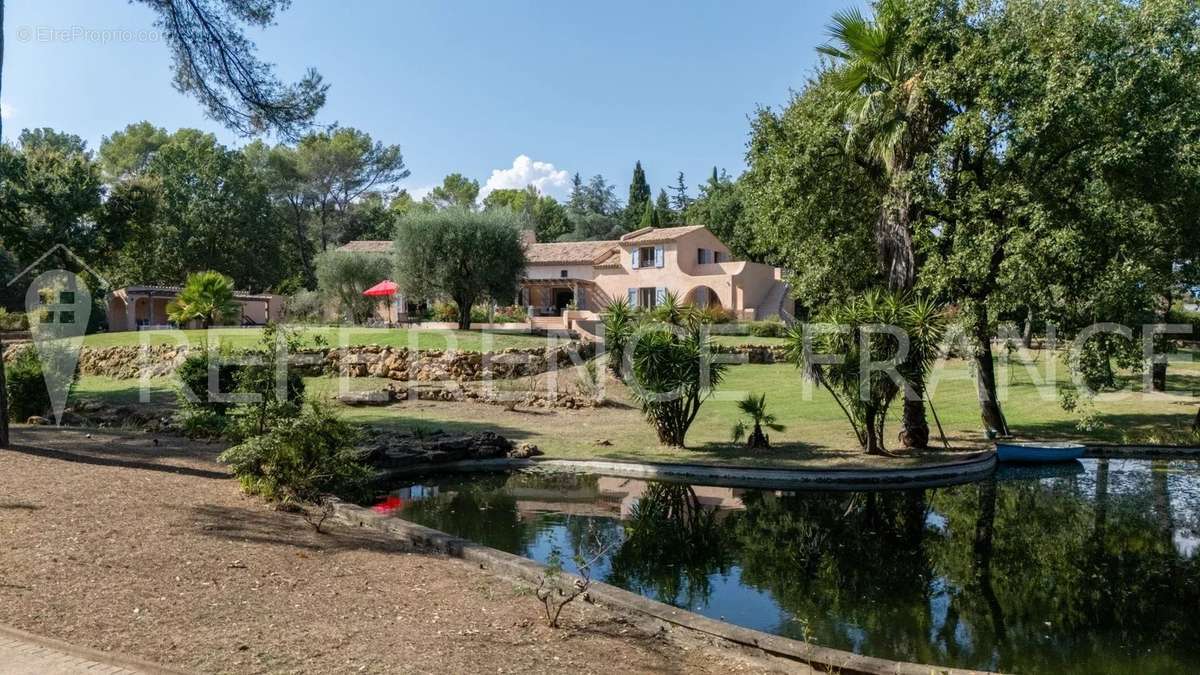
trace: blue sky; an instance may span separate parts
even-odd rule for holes
[[[283,79],[294,80],[312,65],[332,84],[321,120],[364,129],[381,141],[400,144],[412,175],[403,185],[417,195],[455,170],[485,183],[498,170],[492,185],[505,186],[535,179],[551,194],[563,195],[562,173],[605,174],[624,198],[635,159],[642,161],[654,191],[671,184],[681,169],[694,187],[716,164],[738,174],[743,168],[749,116],[757,105],[781,105],[813,70],[831,13],[855,3],[851,0],[639,3],[635,2],[389,2],[301,0],[279,17],[277,25],[253,35],[263,59],[275,63]],[[104,135],[142,118],[169,129],[190,126],[212,131],[230,145],[244,142],[205,118],[196,103],[171,89],[168,49],[151,33],[152,11],[123,0],[6,0],[3,94],[4,134],[11,139],[23,127],[50,126],[79,134],[95,149]],[[132,31],[131,40],[104,41],[100,30]],[[61,29],[66,35],[52,39],[47,30]]]

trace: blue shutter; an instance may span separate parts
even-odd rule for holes
[[[667,287],[660,287],[656,289],[656,305],[664,305],[666,301]]]
[[[634,248],[632,252],[632,269],[638,269],[640,262],[640,249]]]
[[[655,267],[660,268],[664,267],[664,247],[660,245],[655,247],[654,251],[655,253]]]
[[[632,307],[637,307],[637,288],[628,288],[628,304]]]

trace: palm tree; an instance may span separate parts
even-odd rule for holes
[[[743,400],[738,402],[737,406],[744,415],[748,416],[753,424],[753,431],[747,439],[747,448],[752,449],[765,449],[770,447],[769,438],[763,432],[763,426],[774,431],[784,431],[785,427],[778,423],[775,415],[766,412],[765,401],[765,393],[756,396],[752,392]],[[738,443],[746,434],[747,426],[745,420],[739,419],[732,429],[731,435],[733,443]]]
[[[193,320],[199,320],[205,329],[222,320],[240,315],[240,306],[234,299],[233,283],[231,279],[215,271],[206,271],[189,275],[185,284],[178,297],[167,306],[168,318],[173,322],[181,326]]]
[[[817,49],[834,60],[835,68],[831,77],[846,124],[846,150],[885,181],[886,191],[876,222],[874,235],[880,267],[892,290],[911,291],[916,280],[916,263],[912,240],[912,224],[920,215],[907,182],[917,155],[929,146],[939,108],[930,101],[919,64],[904,42],[906,21],[904,0],[880,0],[872,20],[856,8],[835,14],[829,31],[832,42]],[[905,399],[903,440],[910,447],[927,447],[930,433],[921,396]],[[923,381],[913,386],[923,392]]]

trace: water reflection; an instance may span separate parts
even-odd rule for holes
[[[1198,672],[1200,649],[1194,635],[1200,619],[1200,470],[1194,462],[1087,460],[1064,472],[1003,474],[983,483],[930,490],[862,492],[787,492],[654,482],[576,474],[496,474],[432,478],[380,497],[400,516],[504,550],[544,560],[552,548],[588,556],[589,531],[613,543],[595,578],[716,618],[825,645],[887,658],[1011,672]]]

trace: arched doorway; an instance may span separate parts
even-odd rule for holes
[[[715,290],[707,286],[702,285],[693,288],[685,295],[683,302],[700,309],[721,309],[722,305],[719,296]]]

